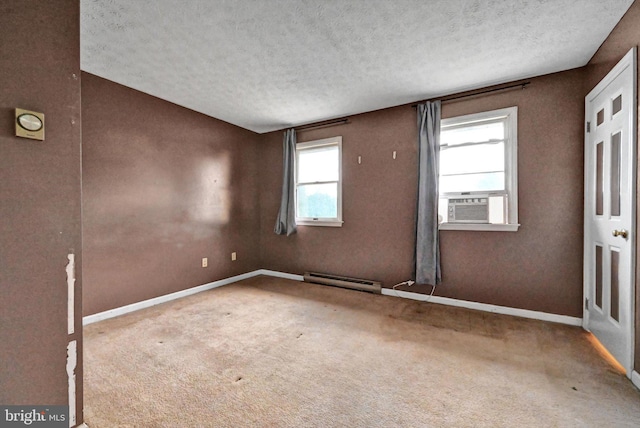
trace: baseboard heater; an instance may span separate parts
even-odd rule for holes
[[[381,282],[363,279],[353,278],[321,273],[309,272],[305,272],[304,277],[304,282],[309,282],[322,284],[364,291],[380,294],[382,286]]]

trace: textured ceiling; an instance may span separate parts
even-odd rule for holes
[[[432,97],[568,69],[585,65],[634,0],[309,0],[81,0],[81,69],[88,72],[259,133],[389,107]]]

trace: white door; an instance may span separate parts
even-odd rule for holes
[[[631,376],[633,360],[634,308],[635,237],[636,129],[636,52],[634,47],[585,98],[585,115],[587,126],[585,138],[584,294],[583,327],[594,334],[597,338],[627,371],[627,376]]]

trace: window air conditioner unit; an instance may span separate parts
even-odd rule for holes
[[[482,196],[474,195],[474,197],[458,198],[450,198],[448,201],[448,223],[489,223],[489,198],[486,196]]]

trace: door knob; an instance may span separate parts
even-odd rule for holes
[[[628,232],[624,229],[620,229],[622,230],[614,230],[612,233],[614,237],[620,236],[625,239],[627,238],[628,234]]]

